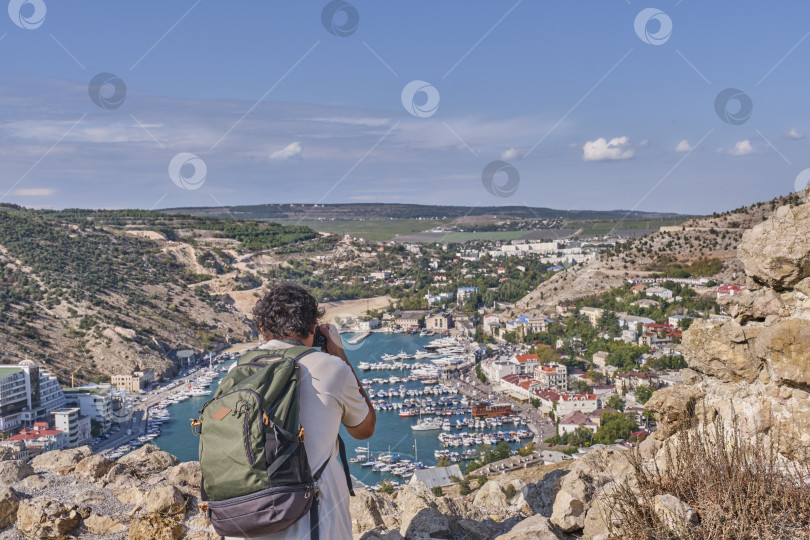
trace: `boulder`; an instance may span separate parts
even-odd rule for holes
[[[165,485],[156,487],[149,491],[146,500],[146,508],[149,512],[167,515],[173,515],[184,511],[186,507],[186,503],[185,498],[182,493],[177,487],[169,485]]]
[[[101,455],[91,455],[78,462],[74,471],[76,473],[86,478],[97,479],[102,477],[111,469],[114,464],[114,462]]]
[[[184,535],[184,527],[182,523],[171,517],[162,516],[157,514],[149,514],[149,515],[133,518],[130,522],[128,537],[129,540],[178,540]]]
[[[786,319],[762,330],[755,342],[755,349],[757,356],[768,363],[772,376],[777,382],[797,386],[810,386],[810,321],[799,319]]]
[[[623,451],[607,448],[593,450],[583,457],[575,461],[568,475],[563,478],[560,489],[555,500],[551,517],[551,522],[565,532],[572,532],[583,528],[585,523],[585,516],[595,492],[609,483],[623,481],[633,472],[633,468]]]
[[[139,506],[143,506],[147,499],[145,490],[133,487],[134,488],[129,488],[117,494],[118,500],[126,504],[131,504]]]
[[[675,496],[667,494],[656,495],[653,502],[653,510],[662,520],[670,530],[677,531],[681,530],[684,525],[698,525],[699,521],[699,517],[696,511],[692,507],[685,503]]]
[[[522,521],[505,534],[495,537],[495,540],[560,540],[564,538],[548,518],[537,514]]]
[[[201,469],[198,461],[181,462],[170,469],[167,476],[168,483],[178,486],[186,486],[197,489],[201,488]]]
[[[400,533],[404,536],[406,540],[431,538],[448,539],[452,538],[451,527],[451,522],[449,518],[434,508],[424,507],[414,514],[403,516],[400,528]]]
[[[560,487],[563,477],[570,472],[566,469],[556,469],[545,474],[541,480],[535,483],[526,485],[522,490],[523,496],[530,507],[533,513],[542,515],[546,517],[551,517],[555,499]]]
[[[0,446],[0,461],[4,461],[17,459],[17,451],[10,447]]]
[[[383,495],[364,489],[356,489],[354,497],[350,497],[350,512],[352,520],[352,532],[356,534],[363,533],[383,527],[389,527],[398,526],[396,505]]]
[[[29,490],[40,491],[48,488],[52,483],[51,479],[46,477],[41,474],[35,474],[26,478],[23,482],[24,487]]]
[[[57,501],[41,498],[35,498],[20,502],[17,514],[17,527],[21,533],[31,538],[58,538],[63,537],[75,529],[81,521],[81,517],[74,507],[68,507]]]
[[[26,462],[19,460],[0,461],[0,486],[13,484],[26,478],[34,474],[34,469]]]
[[[779,316],[788,314],[784,311],[784,303],[781,297],[771,289],[764,288],[753,291],[746,290],[734,295],[727,295],[719,297],[717,301],[723,308],[738,324],[743,325],[752,320],[764,320],[770,316]]]
[[[161,450],[156,446],[151,444],[147,444],[120,458],[117,463],[130,467],[141,477],[145,477],[153,473],[165,473],[166,470],[178,464],[179,460],[173,455]]]
[[[755,281],[779,291],[790,289],[804,279],[810,276],[810,237],[807,233],[810,228],[810,205],[806,204],[796,207],[782,206],[766,221],[745,232],[738,250],[738,257],[744,265],[746,274]]]
[[[91,514],[90,516],[84,519],[83,524],[90,533],[101,535],[114,534],[120,533],[126,530],[126,525],[117,518],[95,514]]]
[[[71,470],[84,458],[92,455],[92,450],[87,446],[77,448],[64,450],[55,450],[41,454],[33,458],[30,463],[34,470],[39,471],[44,471],[58,469],[66,469]]]
[[[461,533],[462,537],[466,539],[477,540],[489,540],[496,537],[500,531],[504,528],[502,524],[491,521],[480,521],[463,519],[456,522],[454,529]]]
[[[715,377],[725,382],[754,382],[758,377],[763,364],[761,360],[754,355],[747,340],[756,337],[756,329],[747,329],[732,321],[715,322],[697,319],[684,334],[680,349],[690,368],[701,373]]]
[[[404,540],[403,536],[400,534],[399,530],[394,529],[394,530],[377,529],[372,531],[367,532],[359,537],[355,535],[355,539],[362,540]]]
[[[693,387],[679,384],[666,387],[655,392],[645,405],[646,409],[655,415],[658,425],[655,437],[661,440],[673,434],[681,423],[694,415],[697,403],[703,396],[703,392]]]
[[[7,487],[0,490],[0,528],[4,528],[16,522],[20,498],[19,494],[12,488]]]
[[[498,481],[493,480],[489,480],[477,491],[474,499],[473,504],[488,511],[497,510],[505,510],[509,505],[504,489]]]

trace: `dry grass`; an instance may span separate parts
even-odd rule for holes
[[[735,424],[725,426],[720,419],[681,430],[675,437],[660,468],[654,464],[645,463],[637,452],[630,458],[635,470],[635,480],[623,483],[608,498],[607,522],[611,523],[611,537],[632,540],[688,539],[737,540],[810,539],[810,469],[806,460],[795,458],[788,459],[777,452],[778,441],[761,436],[751,440],[745,440]],[[700,524],[669,523],[654,511],[655,495],[672,494],[698,511]]]

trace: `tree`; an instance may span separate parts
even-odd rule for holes
[[[614,409],[618,411],[623,411],[625,406],[623,401],[621,397],[617,395],[613,395],[607,400],[606,407]]]
[[[436,466],[437,467],[446,467],[450,465],[450,461],[448,457],[446,456],[441,456],[438,460]]]
[[[582,380],[575,380],[570,383],[571,389],[579,393],[588,393],[592,391],[592,387],[588,385],[586,381]]]
[[[431,488],[431,491],[434,496],[439,497],[444,496],[443,491],[441,486],[435,486]]]
[[[518,455],[525,457],[533,454],[535,450],[535,446],[534,442],[528,442],[522,446],[518,451]]]
[[[655,390],[649,385],[640,385],[635,388],[634,393],[636,398],[639,403],[644,404],[648,401]]]
[[[615,441],[620,439],[627,440],[632,432],[638,430],[638,425],[634,419],[622,413],[604,413],[601,418],[600,426],[593,438],[593,442],[601,444],[611,444]]]
[[[394,490],[393,484],[388,480],[384,480],[380,483],[380,487],[379,489],[380,493],[388,494],[392,494]]]

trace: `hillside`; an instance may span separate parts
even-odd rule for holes
[[[388,219],[451,219],[486,216],[496,218],[508,218],[541,219],[556,218],[576,220],[585,219],[644,219],[681,217],[677,214],[615,210],[611,211],[561,210],[539,207],[517,206],[451,206],[375,203],[350,203],[346,204],[270,204],[218,207],[195,207],[162,209],[164,213],[211,217],[233,217],[241,219],[272,220],[361,220]]]
[[[803,199],[797,193],[718,214],[691,219],[678,226],[661,227],[658,231],[642,237],[630,239],[599,259],[559,273],[553,278],[543,283],[517,303],[518,309],[526,309],[546,303],[554,304],[569,301],[620,286],[626,279],[659,275],[674,277],[703,276],[726,282],[743,281],[742,266],[737,257],[737,249],[744,231],[768,219],[780,205],[800,205]]]
[[[319,242],[317,233],[306,228],[225,220],[192,218],[137,211],[33,211],[10,205],[0,206],[0,336],[0,362],[13,364],[27,357],[45,364],[67,385],[74,370],[76,383],[96,380],[140,366],[155,368],[160,375],[177,370],[170,359],[175,350],[211,348],[227,341],[246,341],[254,334],[245,317],[222,298],[218,289],[236,290],[258,286],[234,261],[244,253],[306,241]]]

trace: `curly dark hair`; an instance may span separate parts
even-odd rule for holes
[[[262,328],[274,338],[293,335],[306,338],[311,332],[312,325],[318,323],[318,319],[324,316],[324,310],[318,306],[316,299],[303,287],[294,283],[281,283],[273,286],[256,304],[253,310],[253,320],[257,328]]]

